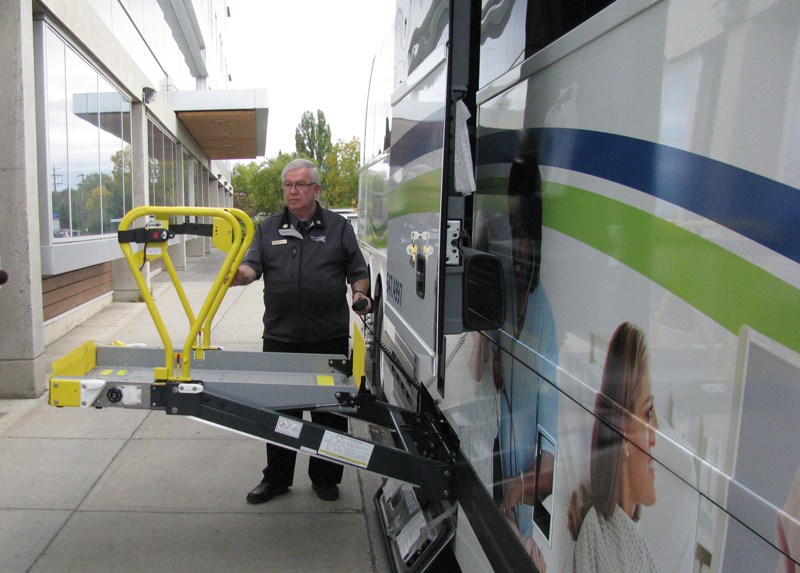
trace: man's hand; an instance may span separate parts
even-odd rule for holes
[[[256,277],[255,271],[250,267],[246,265],[240,265],[237,270],[231,281],[230,286],[243,286],[252,283]]]
[[[354,311],[357,314],[362,316],[368,313],[372,310],[372,301],[362,291],[357,291],[353,293],[352,299],[353,301],[352,307]]]

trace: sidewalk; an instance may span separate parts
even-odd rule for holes
[[[292,492],[262,505],[247,505],[245,494],[259,482],[266,459],[263,442],[178,416],[147,410],[56,408],[48,406],[46,396],[36,400],[2,400],[0,408],[0,572],[100,571],[139,572],[209,571],[344,572],[391,572],[372,499],[380,484],[380,477],[346,467],[338,501],[322,502],[312,490],[306,473],[308,456],[299,455]],[[100,345],[118,341],[163,346],[144,303],[114,303],[46,348],[48,364],[91,338]],[[228,350],[261,351],[262,282],[245,287],[231,289],[217,312],[212,332],[212,343]],[[156,302],[175,346],[182,346],[189,324],[166,271],[153,280]],[[224,256],[214,250],[208,257],[190,260],[188,270],[178,274],[195,311],[199,308]]]

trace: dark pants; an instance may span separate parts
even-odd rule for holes
[[[297,452],[267,442],[267,466],[263,471],[263,480],[279,487],[288,487],[292,485]],[[349,340],[347,336],[325,341],[306,343],[290,343],[264,338],[262,351],[269,352],[307,353],[347,355],[349,351]],[[313,456],[309,461],[308,475],[313,483],[325,485],[341,484],[343,466]],[[311,411],[312,421],[332,429],[346,432],[348,428],[348,418],[329,412]],[[286,414],[302,419],[303,410],[283,410]]]

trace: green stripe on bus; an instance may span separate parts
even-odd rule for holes
[[[441,169],[434,169],[405,182],[393,189],[388,196],[388,212],[389,220],[405,215],[420,213],[439,213],[441,209],[441,184],[442,173]]]
[[[737,336],[742,325],[747,325],[790,348],[800,352],[800,290],[739,256],[674,224],[618,201],[577,188],[551,182],[543,182],[543,224],[586,244],[618,260],[687,302]]]

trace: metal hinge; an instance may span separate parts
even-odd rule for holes
[[[449,266],[456,266],[461,264],[461,251],[460,240],[462,232],[462,220],[447,220],[446,241],[446,258],[445,263]]]

